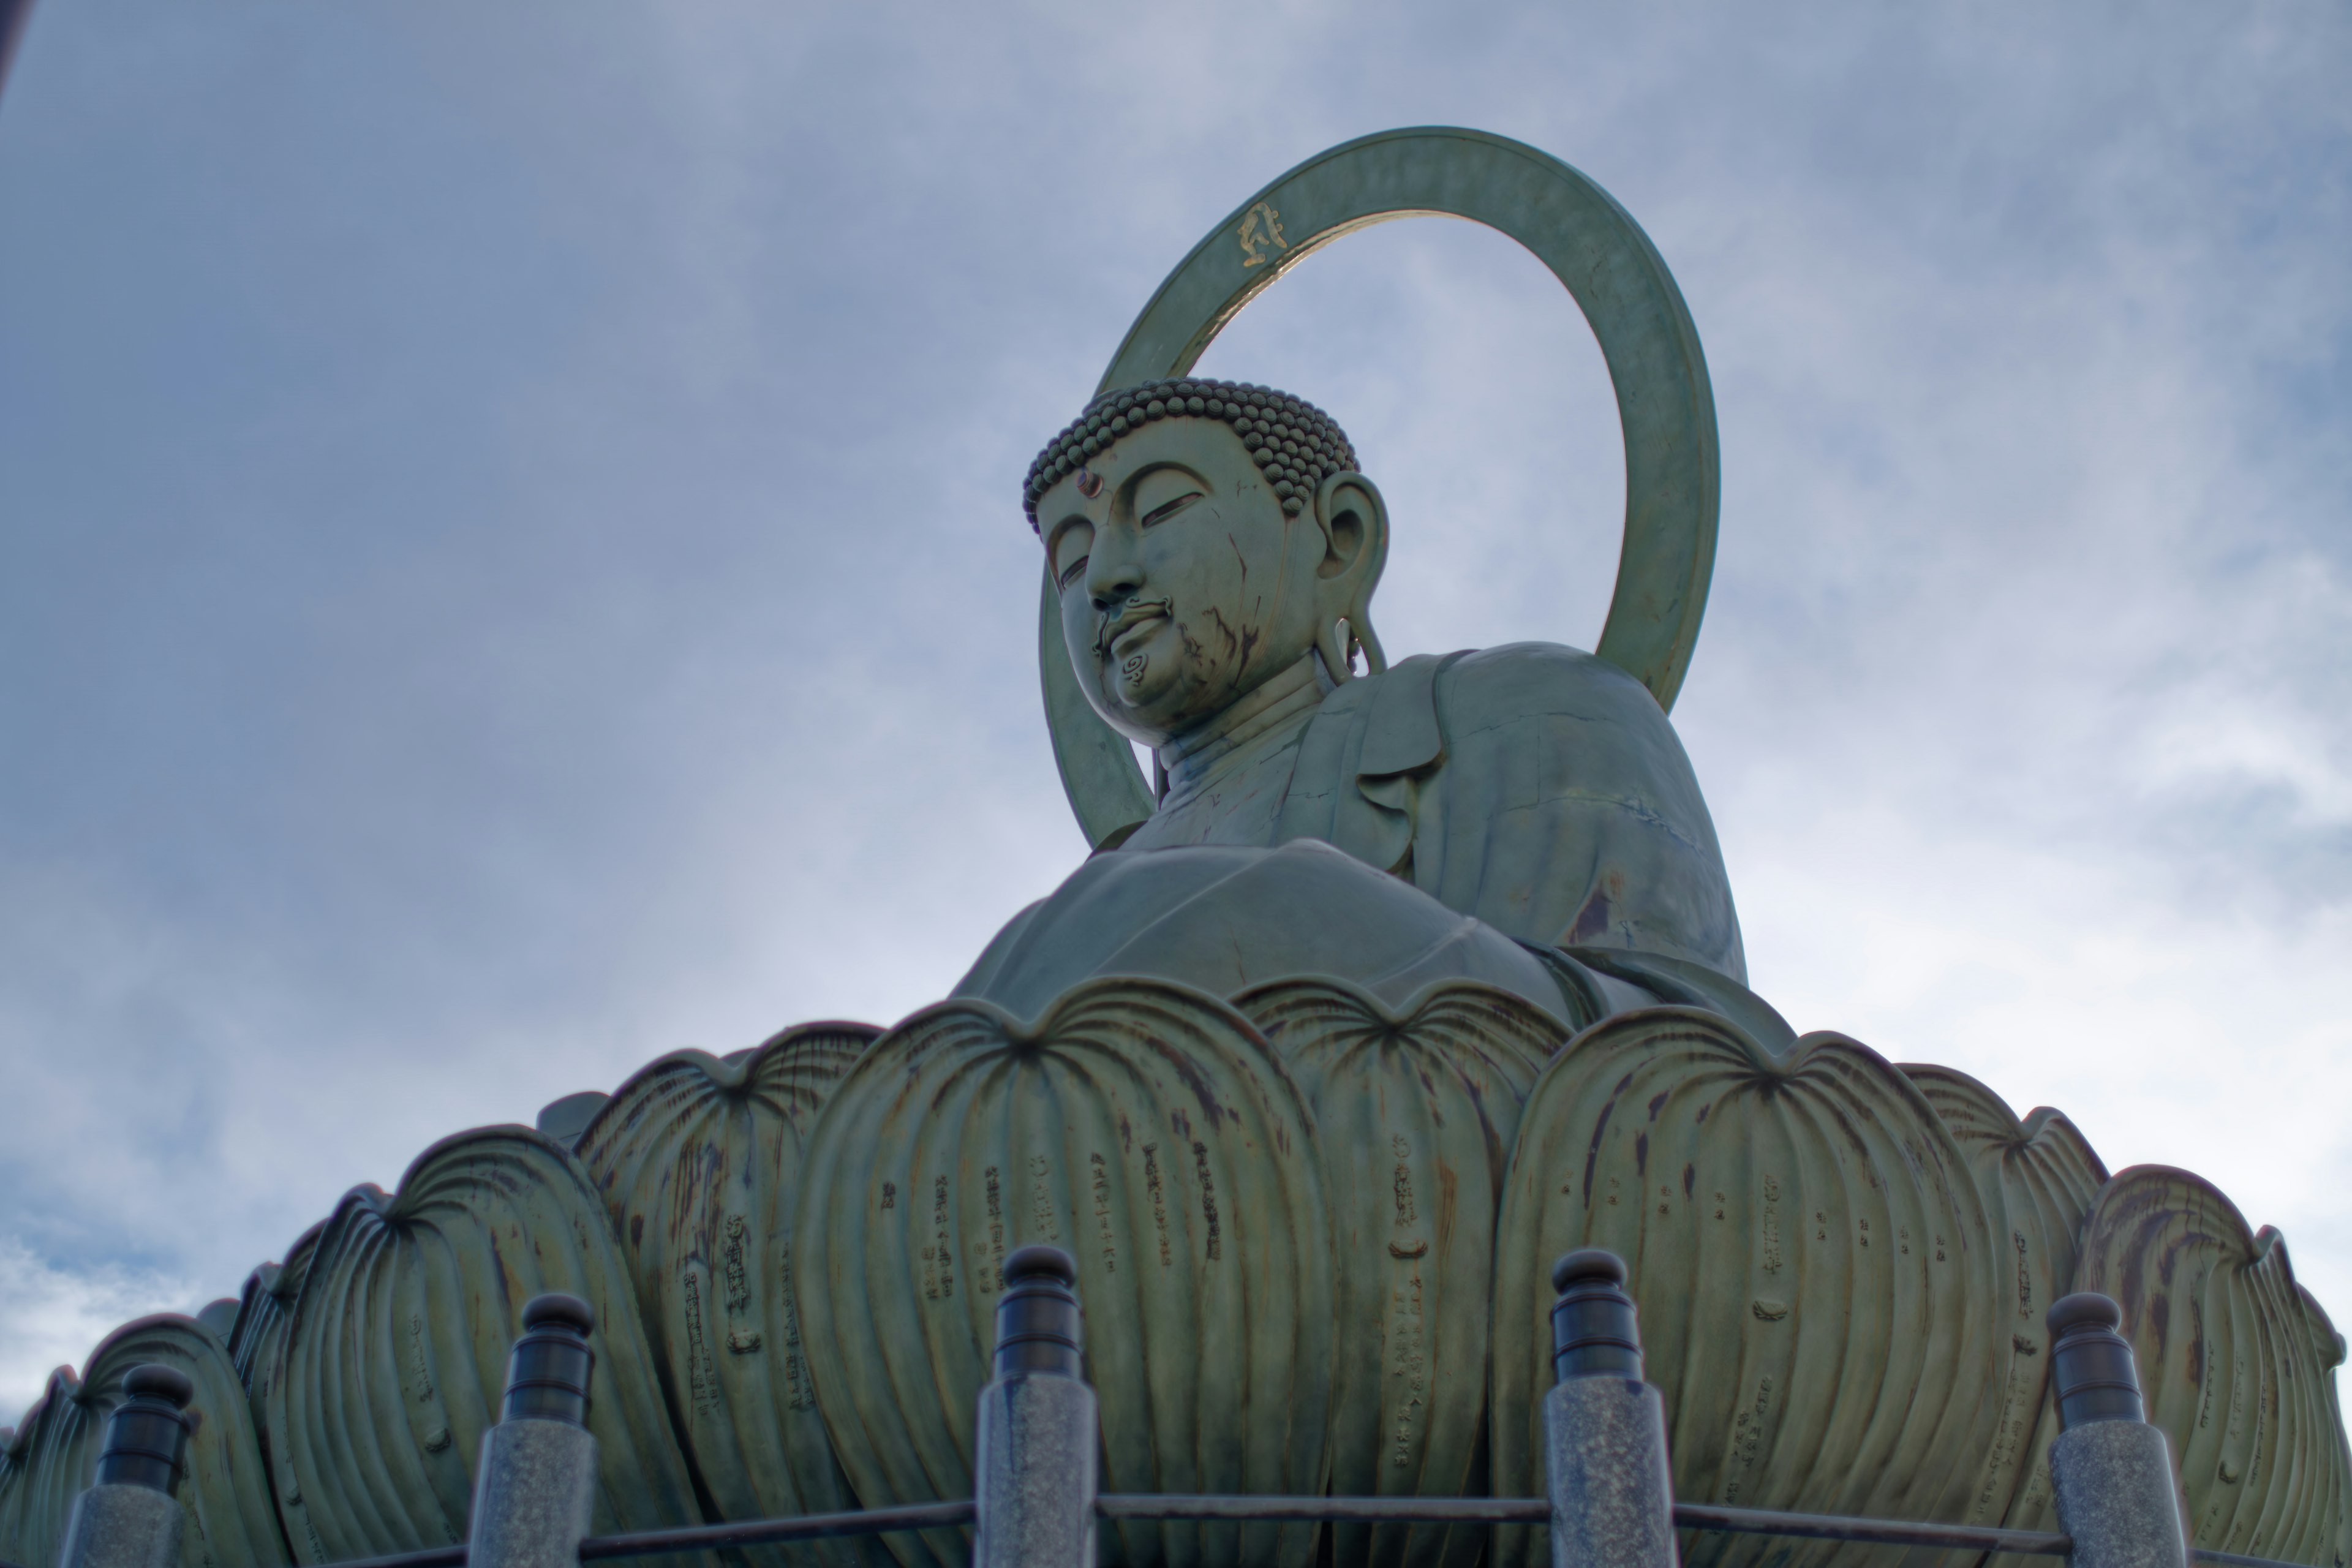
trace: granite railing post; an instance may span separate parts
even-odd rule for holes
[[[2074,1539],[2069,1568],[2188,1568],[2188,1550],[2178,1478],[2164,1433],[2147,1423],[2131,1347],[2119,1333],[2120,1311],[2115,1300],[2084,1291],[2063,1298],[2050,1308],[2046,1320],[2053,1335],[2052,1381],[2062,1428],[2049,1453],[2055,1503],[2062,1528]]]
[[[59,1556],[60,1568],[176,1568],[185,1521],[173,1493],[182,1474],[186,1444],[194,1424],[186,1410],[194,1390],[190,1377],[169,1365],[147,1364],[131,1368],[123,1378],[126,1399],[110,1416],[93,1485],[76,1499]]]
[[[522,1308],[523,1332],[512,1346],[500,1422],[489,1432],[480,1457],[469,1531],[468,1568],[577,1568],[579,1543],[589,1532],[598,1473],[597,1442],[584,1426],[594,1356],[586,1337],[594,1325],[589,1304],[573,1296],[551,1293],[534,1297]]]
[[[1082,1373],[1082,1318],[1075,1289],[1076,1264],[1067,1252],[1034,1244],[1016,1249],[1003,1263],[1005,1289],[998,1302],[993,1377],[978,1400],[975,1467],[976,1536],[973,1568],[1091,1568],[1096,1561],[1098,1426],[1097,1397]]]
[[[1634,1303],[1624,1290],[1625,1267],[1614,1254],[1598,1248],[1567,1253],[1552,1270],[1555,1384],[1544,1405],[1551,1563],[1555,1568],[1675,1568],[1676,1554],[1663,1403],[1658,1391],[1644,1381]]]

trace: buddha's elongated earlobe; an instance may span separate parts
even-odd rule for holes
[[[1370,603],[1384,567],[1388,546],[1388,524],[1384,500],[1371,479],[1350,468],[1327,476],[1314,497],[1315,515],[1326,533],[1326,558],[1318,570],[1334,595],[1346,595],[1346,607],[1331,614],[1332,598],[1322,600],[1330,619],[1317,632],[1316,646],[1335,682],[1344,682],[1356,673],[1353,657],[1360,649],[1364,658],[1363,673],[1377,675],[1387,669],[1387,660],[1370,618]]]
[[[1383,673],[1388,668],[1388,662],[1369,615],[1370,586],[1368,586],[1352,615],[1341,623],[1351,627],[1351,637],[1363,654],[1366,673],[1372,675]]]
[[[1368,480],[1363,487],[1375,500],[1365,547],[1368,557],[1357,579],[1357,587],[1346,617],[1355,640],[1360,647],[1365,659],[1365,673],[1375,676],[1387,670],[1388,661],[1371,620],[1369,607],[1383,573],[1389,544],[1388,525],[1384,504]]]
[[[1316,647],[1328,674],[1335,685],[1343,684],[1354,676],[1350,649],[1355,640],[1348,617],[1342,616],[1325,623],[1317,632]]]

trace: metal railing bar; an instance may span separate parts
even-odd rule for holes
[[[975,1505],[971,1499],[950,1501],[728,1523],[587,1539],[581,1542],[578,1554],[583,1562],[613,1558],[965,1525],[974,1521]]]
[[[460,1544],[331,1563],[331,1568],[462,1568],[467,1560],[468,1546]]]
[[[2067,1555],[2072,1550],[2072,1539],[2063,1534],[1828,1516],[1803,1515],[1677,1503],[1673,1510],[1677,1527],[1906,1544],[1939,1545],[2030,1555]],[[2193,1561],[2236,1568],[2313,1568],[2307,1564],[2192,1546],[2189,1554]]]
[[[1547,1500],[1416,1497],[1352,1497],[1265,1495],[1104,1494],[1097,1499],[1097,1513],[1106,1520],[1260,1521],[1359,1521],[1382,1522],[1491,1523],[1547,1522],[1550,1516]]]
[[[1674,1522],[1680,1528],[2041,1555],[2064,1556],[2072,1550],[2072,1538],[2060,1533],[2008,1530],[1998,1528],[1789,1512],[1706,1505],[1677,1503],[1673,1509]]]
[[[1395,1522],[1547,1523],[1550,1506],[1544,1499],[1452,1499],[1423,1497],[1339,1497],[1249,1495],[1108,1494],[1097,1498],[1097,1513],[1105,1519],[1162,1520],[1326,1521]],[[1683,1528],[2043,1555],[2065,1555],[2072,1540],[2063,1534],[1841,1516],[1801,1514],[1699,1505],[1676,1505],[1675,1523]]]
[[[1334,1521],[1461,1524],[1548,1523],[1550,1507],[1544,1499],[1290,1496],[1258,1494],[1104,1494],[1096,1500],[1098,1517],[1113,1521]],[[2062,1533],[1676,1503],[1673,1519],[1678,1528],[2032,1555],[2063,1556],[2072,1551],[2072,1539]],[[970,1500],[782,1518],[592,1538],[580,1543],[582,1562],[906,1531],[956,1527],[974,1522],[975,1504]],[[336,1563],[332,1568],[465,1568],[468,1548],[456,1545]],[[2306,1564],[2192,1546],[2192,1560],[2221,1568],[2310,1568]]]

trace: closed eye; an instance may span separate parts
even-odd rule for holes
[[[1141,526],[1148,529],[1168,519],[1201,497],[1201,491],[1191,491],[1155,507],[1141,518]]]
[[[1063,570],[1056,581],[1057,589],[1066,589],[1083,573],[1090,558],[1082,554]]]

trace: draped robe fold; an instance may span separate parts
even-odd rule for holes
[[[1732,896],[1710,817],[1688,760],[1666,716],[1640,682],[1603,659],[1557,645],[1513,644],[1479,651],[1413,658],[1335,689],[1305,729],[1274,840],[1318,837],[1523,942],[1536,946],[1617,948],[1695,962],[1744,984],[1745,959]]]
[[[1318,973],[1354,980],[1400,1002],[1412,988],[1449,974],[1502,985],[1549,1004],[1570,1024],[1656,999],[1749,1010],[1739,926],[1713,827],[1691,766],[1666,716],[1639,681],[1605,661],[1563,646],[1518,644],[1444,656],[1419,656],[1329,690],[1304,721],[1257,746],[1228,795],[1204,789],[1179,814],[1167,808],[1125,846],[1099,852],[1052,895],[1019,913],[955,989],[1027,1013],[1088,973],[1152,973],[1228,995],[1276,975]],[[1308,839],[1336,847],[1355,862],[1297,854]],[[1777,1037],[1787,1028],[1764,1008],[1756,1021]],[[1536,978],[1530,948],[1551,974]]]

